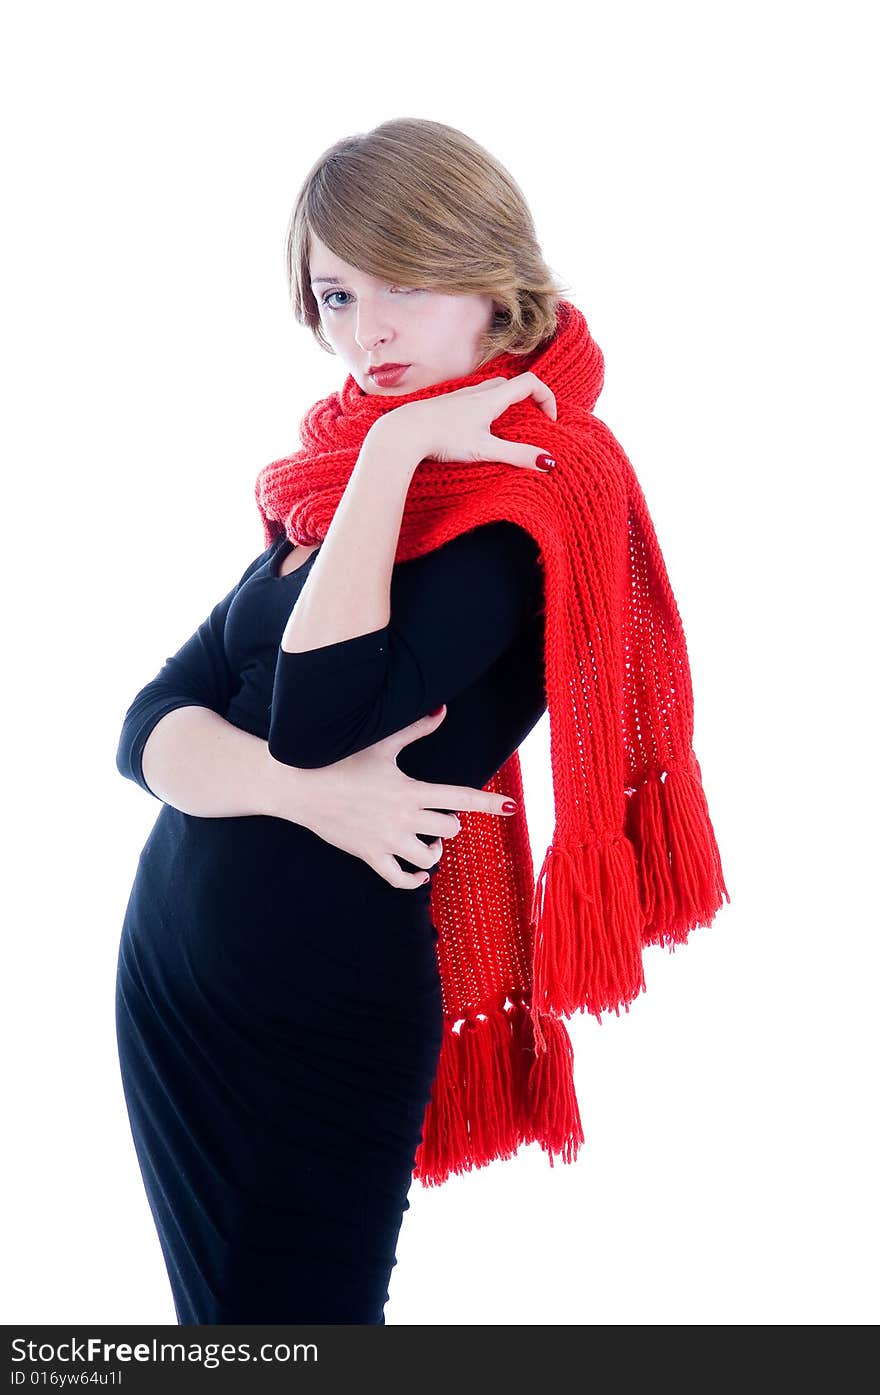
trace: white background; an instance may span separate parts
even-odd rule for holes
[[[876,141],[868,4],[737,4],[367,7],[153,3],[32,4],[7,13],[2,33],[4,465],[4,1056],[8,1126],[3,1161],[5,1322],[174,1323],[171,1296],[128,1129],[116,1054],[113,1007],[117,943],[136,862],[159,805],[116,772],[114,754],[126,706],[264,547],[252,487],[262,465],[295,448],[301,413],[343,382],[344,370],[292,320],[282,262],[287,216],[307,168],[333,140],[403,114],[455,124],[495,153],[526,192],[546,258],[571,289],[606,357],[606,386],[596,407],[633,460],[650,505],[687,631],[696,699],[696,743],[733,903],[677,953],[646,952],[648,989],[621,1020],[571,1022],[586,1146],[575,1166],[549,1165],[538,1147],[429,1191],[413,1183],[386,1310],[387,1323],[838,1324],[876,1322],[877,688],[869,682],[877,639],[875,573],[877,439]],[[536,869],[553,832],[546,717],[521,749]]]

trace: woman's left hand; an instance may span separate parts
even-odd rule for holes
[[[491,434],[490,426],[513,403],[532,397],[552,421],[557,417],[555,395],[542,380],[529,370],[510,379],[500,376],[434,397],[406,404],[383,415],[372,428],[402,433],[408,445],[420,451],[419,460],[432,459],[443,462],[502,462],[523,468],[542,471],[535,461],[541,454],[553,457],[553,451],[544,446],[513,442]]]

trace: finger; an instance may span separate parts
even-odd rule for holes
[[[550,419],[555,421],[558,415],[555,396],[546,383],[530,370],[512,378],[503,380],[504,386],[501,395],[508,405],[532,397]]]
[[[461,830],[461,820],[453,813],[445,814],[437,811],[420,809],[417,816],[418,824],[418,832],[435,837],[448,838],[455,837]]]
[[[399,845],[395,849],[395,856],[402,858],[420,868],[429,869],[435,866],[442,857],[444,849],[442,839],[438,839],[428,844],[422,841],[417,835],[413,835],[399,840]]]
[[[543,409],[551,420],[557,420],[558,414],[555,395],[545,382],[532,372],[528,372],[525,376],[533,380],[533,388],[532,395],[537,404]]]
[[[445,717],[447,712],[446,704],[442,704],[437,712],[427,714],[395,732],[375,744],[378,747],[386,746],[396,753],[404,746],[423,737],[438,726]]]
[[[397,862],[392,854],[379,856],[373,868],[393,887],[400,889],[411,889],[426,884],[430,878],[429,874],[421,870],[414,873],[404,872]]]
[[[447,812],[458,810],[470,812],[509,815],[516,810],[505,810],[503,806],[508,803],[515,803],[510,796],[465,786],[434,784],[424,782],[422,796],[425,800],[425,806]]]
[[[490,435],[486,449],[486,458],[544,474],[549,473],[555,466],[555,460],[551,451],[541,447],[510,441]]]

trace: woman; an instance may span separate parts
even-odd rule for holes
[[[401,423],[368,445],[325,542],[296,545],[280,533],[127,710],[119,746],[118,769],[165,802],[141,856],[121,938],[117,994],[120,1061],[134,1139],[181,1323],[270,1322],[383,1323],[390,1274],[440,1047],[442,1011],[429,878],[460,825],[452,809],[504,817],[507,800],[482,788],[544,713],[539,552],[528,532],[502,521],[392,569],[407,480],[428,451],[460,460],[476,431],[469,403],[438,398],[430,422]],[[332,151],[304,184],[291,225],[302,240],[308,207],[308,284],[293,280],[317,335],[341,358],[363,393],[393,397],[467,374],[510,338],[494,295],[399,287],[417,279],[419,245],[379,244],[372,261],[395,275],[366,273],[366,246],[349,262],[313,232],[312,222],[333,229],[336,246],[348,249],[366,221],[317,199],[318,170],[330,166]],[[411,663],[398,671],[381,718],[395,733],[341,760],[314,736],[322,725],[332,746],[346,701],[346,676],[363,643],[388,620],[389,582],[394,620]],[[514,207],[505,231],[520,243],[519,276],[530,283],[531,318],[523,341],[528,348],[554,325],[554,295],[523,208]],[[300,664],[284,674],[297,706],[273,708],[273,745],[298,763],[277,761],[267,749],[278,644]],[[427,123],[400,123],[411,153],[436,153],[440,135]],[[500,441],[511,469],[539,471],[540,441],[516,446]],[[466,139],[445,136],[451,185],[466,178]],[[449,708],[418,718],[422,685],[439,683]],[[367,199],[381,223],[384,191],[345,184],[345,198]],[[487,226],[468,233],[489,264],[492,234]],[[403,377],[377,375],[376,366],[406,359]],[[477,417],[485,431],[502,408],[487,401]],[[448,230],[449,264],[462,245]],[[548,407],[553,395],[528,386]]]
[[[165,802],[139,860],[121,938],[116,999],[120,1060],[132,1131],[181,1323],[268,1322],[381,1323],[413,1172],[427,1184],[514,1153],[529,1140],[572,1162],[583,1139],[563,1015],[620,1010],[643,990],[642,947],[678,943],[712,918],[727,892],[692,744],[692,699],[683,630],[646,506],[628,458],[592,410],[602,385],[602,357],[579,311],[562,297],[539,251],[527,206],[513,180],[482,147],[441,123],[398,119],[331,147],[308,173],[290,221],[288,256],[296,315],[349,369],[345,384],[302,418],[300,449],[261,470],[255,489],[267,547],[126,712],[117,761],[120,771]],[[516,748],[549,709],[557,825],[535,888]]]

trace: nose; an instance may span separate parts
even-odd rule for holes
[[[371,354],[375,346],[383,343],[388,339],[390,331],[387,327],[373,321],[369,315],[358,314],[355,333],[356,344],[366,353]]]
[[[356,343],[365,355],[371,357],[374,353],[376,348],[386,342],[387,335],[380,331],[369,335],[356,333]]]

